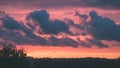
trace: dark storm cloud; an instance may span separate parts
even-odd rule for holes
[[[81,45],[85,47],[92,47],[90,46],[95,45],[99,47],[104,47],[102,48],[107,47],[108,47],[110,46],[104,43],[103,44],[103,40],[108,41],[110,42],[111,40],[114,41],[120,42],[120,25],[118,25],[111,19],[107,17],[105,17],[98,15],[98,13],[94,11],[89,12],[89,15],[85,14],[81,14],[77,11],[75,11],[75,16],[81,17],[79,18],[83,21],[79,24],[75,24],[74,21],[70,20],[71,19],[66,19],[67,22],[69,22],[68,25],[73,27],[77,29],[76,31],[75,29],[73,30],[78,32],[77,33],[73,33],[72,36],[76,36],[74,35],[78,36],[78,35],[82,36],[86,36],[90,34],[92,37],[93,38],[86,38],[86,41],[85,41],[78,39],[79,43],[79,45]],[[89,21],[87,21],[87,20],[90,15],[91,20]]]
[[[114,21],[109,18],[100,16],[96,13],[98,12],[92,11],[89,13],[90,18],[91,16],[91,21],[89,22],[89,26],[88,31],[92,36],[98,39],[105,40],[113,40],[120,41],[120,26],[117,25]]]
[[[91,19],[89,22],[86,21],[87,19],[81,15],[87,16],[83,14],[81,14],[78,12],[76,13],[76,17],[77,16],[83,19],[82,24],[78,25],[74,25],[73,23],[74,27],[75,27],[81,30],[82,29],[84,30],[82,31],[87,31],[86,34],[91,34],[95,39],[104,40],[109,40],[120,41],[120,26],[115,23],[116,22],[111,19],[107,17],[105,17],[98,15],[98,13],[94,11],[90,11],[92,12],[89,12],[89,17],[90,15]],[[83,28],[80,28],[81,27]]]
[[[0,20],[2,24],[2,26],[3,26],[7,29],[11,30],[18,29],[16,30],[20,29],[21,25],[15,20],[6,13],[4,12],[6,11],[0,11]]]
[[[15,20],[11,17],[7,15],[4,11],[0,11],[0,15],[1,15],[0,19],[2,22],[4,27],[7,29],[11,30],[16,29],[20,29],[21,25]]]
[[[47,41],[43,38],[42,37],[38,37],[34,34],[33,33],[33,32],[29,30],[22,24],[19,23],[21,22],[18,22],[11,17],[9,15],[2,11],[0,11],[0,22],[1,20],[0,24],[1,22],[2,24],[0,27],[1,29],[0,34],[0,38],[4,39],[5,41],[9,41],[14,42],[18,44],[47,44],[45,42]],[[23,35],[24,34],[26,35]]]
[[[60,32],[67,32],[69,30],[69,26],[63,21],[59,20],[53,20],[53,21],[49,19],[49,15],[46,10],[42,10],[38,11],[34,11],[28,14],[27,18],[25,19],[30,20],[31,18],[35,20],[39,23],[39,24],[44,33],[51,34],[58,34]]]
[[[120,1],[118,0],[61,0],[63,1],[59,0],[35,0],[37,1],[31,0],[0,0],[0,5],[3,6],[8,5],[12,5],[16,7],[17,6],[21,6],[25,8],[41,8],[39,7],[45,8],[45,7],[49,8],[53,8],[60,7],[60,8],[68,6],[78,7],[82,6],[80,7],[93,7],[100,8],[104,9],[102,8],[113,9],[120,9]]]
[[[119,43],[120,39],[120,26],[115,23],[116,22],[111,19],[107,17],[105,17],[98,15],[98,13],[94,11],[90,11],[92,12],[89,12],[89,15],[91,19],[88,23],[86,20],[88,19],[82,16],[83,15],[87,17],[86,15],[82,14],[81,15],[78,11],[77,14],[75,11],[76,15],[77,16],[83,19],[82,23],[80,25],[76,24],[78,25],[73,24],[73,23],[71,24],[75,26],[74,27],[78,28],[80,31],[81,29],[87,33],[85,34],[91,34],[95,39],[95,40],[99,39],[100,40],[111,40],[118,41]],[[92,40],[91,42],[93,42]]]
[[[31,31],[26,28],[22,23],[15,20],[11,17],[10,18],[9,14],[5,13],[4,11],[0,11],[0,20],[4,29],[5,28],[8,30],[20,30],[26,33],[28,37],[29,36],[32,36],[30,37],[34,36],[33,32],[32,34]]]

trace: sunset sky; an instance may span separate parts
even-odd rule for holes
[[[28,56],[31,56],[37,58],[49,57],[52,58],[75,58],[90,57],[111,58],[116,58],[120,56],[120,0],[0,0],[0,43],[5,42],[12,42],[16,44],[19,49],[20,47],[24,48],[27,53]]]

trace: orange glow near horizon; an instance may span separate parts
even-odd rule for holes
[[[45,57],[54,58],[77,58],[92,57],[107,58],[116,58],[120,56],[120,49],[118,48],[93,48],[95,47],[91,48],[86,48],[80,47],[76,48],[70,47],[63,47],[55,46],[57,47],[53,46],[29,46],[25,45],[27,46],[17,46],[20,47],[24,48],[27,53],[27,55],[35,58],[47,58]]]

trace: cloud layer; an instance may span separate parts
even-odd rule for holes
[[[37,1],[31,0],[0,0],[0,5],[3,6],[8,5],[22,7],[23,6],[27,8],[30,6],[32,9],[32,7],[36,8],[45,7],[43,8],[48,7],[48,8],[53,7],[51,8],[59,7],[64,7],[68,6],[79,7],[95,7],[100,8],[115,9],[120,9],[120,1],[118,0],[62,0],[64,1],[56,0],[35,0]]]
[[[103,17],[99,15],[98,14],[97,12],[93,11],[89,12],[89,15],[85,14],[80,14],[80,12],[79,11],[75,11],[75,16],[76,16],[80,17],[82,21],[77,24],[72,20],[71,19],[59,20],[51,20],[50,17],[49,13],[45,10],[40,10],[31,12],[27,15],[26,20],[27,22],[23,24],[22,22],[19,22],[15,20],[6,13],[2,11],[0,13],[0,39],[4,40],[5,41],[9,41],[13,42],[17,44],[29,44],[34,45],[51,46],[65,46],[80,47],[78,46],[89,47],[96,46],[102,48],[109,47],[109,44],[106,44],[102,41],[115,41],[120,42],[120,26],[115,23],[114,21],[107,17]],[[90,17],[90,19],[88,22],[88,17]]]

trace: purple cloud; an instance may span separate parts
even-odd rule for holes
[[[31,0],[0,0],[0,5],[2,6],[9,5],[16,6],[20,6],[28,8],[30,7],[33,8],[41,8],[39,7],[45,8],[45,7],[49,8],[53,8],[58,7],[56,8],[60,7],[61,8],[66,6],[81,7],[96,7],[100,8],[104,9],[102,8],[113,9],[120,9],[120,1],[118,0],[62,0],[64,1],[56,0],[35,0],[37,1]]]

